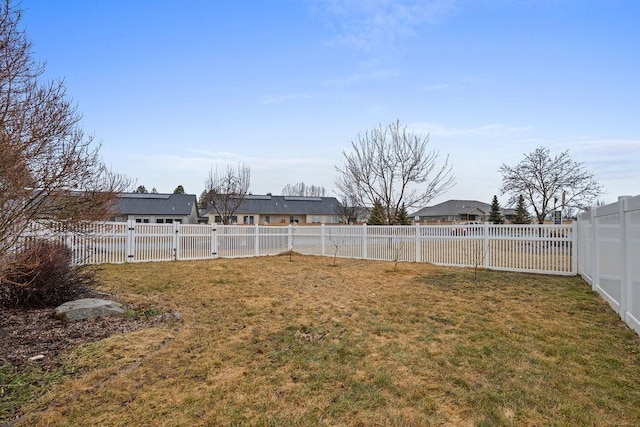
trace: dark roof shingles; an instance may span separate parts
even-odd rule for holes
[[[196,196],[187,194],[154,194],[124,193],[117,200],[116,208],[120,214],[127,215],[190,215],[197,201]]]

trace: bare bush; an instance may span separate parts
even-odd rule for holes
[[[71,252],[67,247],[61,244],[39,239],[26,246],[18,253],[10,258],[10,262],[2,268],[0,283],[0,304],[9,307],[44,307],[55,306],[73,299],[88,287],[94,283],[93,271],[73,266],[71,262]]]

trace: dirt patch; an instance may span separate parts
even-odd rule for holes
[[[45,369],[51,369],[59,366],[58,355],[62,352],[88,342],[93,342],[101,340],[115,334],[122,334],[145,328],[168,324],[176,319],[172,313],[161,313],[150,316],[139,315],[90,319],[79,321],[67,322],[54,318],[54,308],[24,310],[4,308],[0,307],[0,365],[8,362],[12,365],[19,368],[31,363],[37,363]],[[45,356],[31,361],[29,359],[40,355]]]

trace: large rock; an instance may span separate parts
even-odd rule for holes
[[[64,320],[79,320],[96,317],[114,316],[120,316],[124,315],[125,311],[124,307],[120,304],[110,300],[91,298],[86,298],[73,301],[67,302],[55,308],[55,317]]]

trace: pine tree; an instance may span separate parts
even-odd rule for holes
[[[174,189],[173,194],[185,194],[185,191],[183,186],[181,185],[179,185]]]
[[[144,185],[139,185],[135,191],[135,193],[138,193],[147,194],[148,192],[145,186]]]
[[[203,190],[198,200],[198,208],[201,209],[207,209],[208,205],[207,200],[207,196],[208,194],[206,190]]]
[[[531,217],[525,206],[524,198],[521,194],[518,199],[516,210],[516,215],[513,222],[515,224],[531,224]]]
[[[500,210],[500,206],[496,195],[493,196],[493,197],[490,214],[489,218],[489,222],[495,224],[504,224],[504,218],[501,213]]]
[[[376,199],[373,206],[369,219],[367,223],[370,225],[384,225],[386,222],[386,217],[384,209],[379,199]]]
[[[410,219],[404,203],[403,203],[400,210],[396,213],[395,219],[395,223],[401,225],[411,225],[411,221]]]

